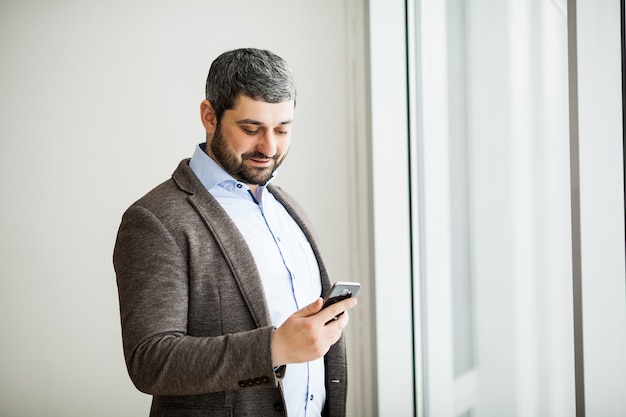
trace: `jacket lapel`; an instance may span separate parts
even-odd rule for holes
[[[189,166],[189,159],[184,159],[179,165],[172,177],[178,186],[184,191],[190,194],[189,201],[203,220],[210,232],[215,238],[226,260],[247,305],[258,327],[271,326],[271,320],[262,281],[252,255],[243,237],[234,223],[220,205],[197,178]]]

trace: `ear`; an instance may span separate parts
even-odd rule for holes
[[[212,106],[210,102],[206,100],[202,101],[200,106],[201,120],[208,136],[213,136],[216,129],[217,123],[217,119],[214,111]]]

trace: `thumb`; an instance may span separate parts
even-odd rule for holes
[[[323,299],[320,297],[315,300],[315,301],[301,309],[295,313],[294,312],[294,316],[305,317],[311,316],[316,314],[320,311],[323,304]]]

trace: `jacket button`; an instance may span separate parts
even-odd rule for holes
[[[269,377],[265,376],[264,375],[261,379],[261,382],[264,384],[268,384],[270,381]]]
[[[244,380],[240,381],[239,380],[238,384],[240,387],[244,388],[248,385],[246,385],[246,381],[242,381]]]
[[[284,410],[284,406],[282,402],[276,402],[274,405],[275,410],[279,412],[285,411]]]
[[[250,379],[246,380],[247,387],[248,386],[254,386],[254,380]]]

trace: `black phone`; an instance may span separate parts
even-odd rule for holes
[[[356,295],[360,288],[361,284],[357,282],[335,282],[327,294],[324,298],[323,309],[333,304]],[[336,320],[344,312],[342,312],[333,319]]]

